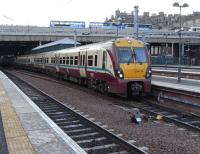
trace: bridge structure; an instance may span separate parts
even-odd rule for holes
[[[108,29],[94,28],[96,27],[90,28],[77,28],[51,27],[24,26],[10,26],[0,25],[0,55],[17,54],[21,54],[29,52],[33,48],[42,44],[54,41],[65,38],[75,39],[79,42],[83,44],[87,44],[92,43],[114,39],[122,37],[133,37],[133,28],[121,29]],[[139,38],[143,40],[148,43],[149,43],[150,47],[150,51],[152,55],[160,55],[165,54],[174,56],[178,57],[178,52],[179,34],[173,30],[153,30],[147,31],[139,32]],[[184,45],[185,49],[183,51],[182,56],[185,55],[184,51],[189,50],[196,53],[192,55],[200,57],[200,32],[194,32],[182,31],[181,41]]]

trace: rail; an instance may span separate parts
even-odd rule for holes
[[[131,153],[146,154],[146,152],[141,150],[134,145],[133,145],[121,138],[110,132],[99,125],[91,121],[77,112],[71,108],[64,105],[59,101],[54,99],[48,95],[22,80],[10,74],[5,72],[10,79],[29,97],[37,105],[59,126],[81,147],[88,153],[125,153]]]

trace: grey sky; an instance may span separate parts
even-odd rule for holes
[[[115,13],[115,10],[119,9],[122,11],[131,12],[136,4],[139,6],[139,14],[142,14],[144,12],[157,13],[163,11],[168,14],[178,14],[180,9],[172,7],[173,2],[178,2],[181,4],[186,3],[190,4],[188,8],[183,8],[182,11],[183,14],[191,14],[195,11],[200,11],[199,7],[200,5],[200,1],[198,0],[154,0],[121,0],[123,1],[114,0],[56,0],[0,0],[0,24],[26,25],[49,26],[49,21],[52,20],[78,21],[87,21],[85,22],[93,21],[97,21],[102,22],[108,17]]]

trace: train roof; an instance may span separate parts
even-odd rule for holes
[[[66,48],[73,47],[76,42],[76,45],[81,45],[79,42],[72,40],[68,38],[65,38],[63,39],[49,43],[42,45],[41,45],[37,47],[32,49],[32,53],[36,52],[38,53],[43,52],[47,52],[55,50],[63,49]]]
[[[142,41],[131,38],[117,38],[119,39],[114,39],[102,42],[90,44],[77,47],[73,47],[59,50],[55,50],[41,53],[36,53],[28,54],[33,56],[37,54],[47,54],[49,55],[57,53],[55,54],[61,54],[67,52],[77,52],[77,50],[81,51],[84,50],[88,50],[86,49],[90,50],[102,48],[107,49],[111,48],[112,44],[113,44],[118,41],[120,41],[126,39],[131,41],[135,41],[142,42]]]

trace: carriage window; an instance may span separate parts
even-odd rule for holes
[[[105,69],[106,65],[106,52],[104,50],[103,55],[103,59],[102,68]]]
[[[66,57],[66,63],[68,66],[69,62],[69,57]]]
[[[93,66],[93,56],[91,55],[89,56],[88,57],[88,66]]]
[[[78,56],[75,56],[74,59],[74,65],[78,65]]]
[[[95,62],[94,66],[97,66],[97,55],[95,55]]]
[[[83,55],[83,61],[82,65],[85,66],[85,55]]]
[[[63,57],[63,64],[65,64],[65,57]]]
[[[70,65],[73,65],[73,58],[75,57],[71,56],[70,57]]]

